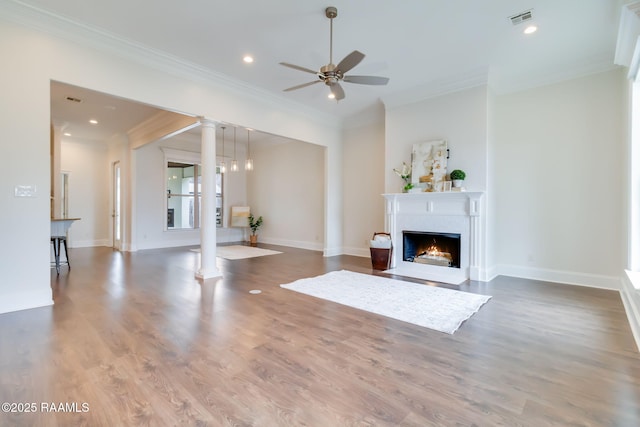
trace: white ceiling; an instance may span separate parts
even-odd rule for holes
[[[486,82],[499,94],[612,68],[615,48],[621,0],[405,0],[393,3],[387,0],[273,0],[269,1],[171,0],[112,0],[108,1],[86,0],[20,0],[25,4],[129,41],[166,53],[240,83],[336,117],[341,120],[365,111],[381,100],[388,104],[404,102],[453,89]],[[334,64],[355,49],[367,54],[365,59],[348,74],[385,76],[391,78],[388,86],[367,86],[343,83],[347,98],[337,103],[327,99],[328,87],[318,84],[292,92],[281,92],[285,88],[314,80],[314,75],[280,66],[278,62],[288,62],[315,70],[329,62],[329,22],[324,13],[326,6],[337,6],[339,15],[334,21]],[[528,37],[522,33],[523,26],[513,26],[508,17],[533,8],[534,21],[539,30]],[[246,54],[254,55],[256,61],[248,66],[241,59]]]

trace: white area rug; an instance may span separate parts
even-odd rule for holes
[[[234,245],[230,246],[218,246],[216,249],[216,256],[230,260],[234,260],[257,257],[282,253],[282,252],[266,249],[254,247],[238,245]],[[191,249],[195,252],[200,252],[200,249]]]
[[[292,283],[279,285],[284,288],[403,321],[450,334],[454,333],[462,323],[478,311],[491,297],[432,286],[402,281],[343,270],[328,273],[318,277],[301,279]]]

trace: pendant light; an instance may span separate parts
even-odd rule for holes
[[[237,172],[238,170],[238,166],[236,158],[236,127],[234,127],[234,152],[233,159],[231,163],[231,167],[230,168],[232,172]]]
[[[249,171],[253,170],[253,161],[250,154],[250,131],[251,130],[247,129],[247,158],[245,164],[245,171]]]
[[[222,174],[226,173],[226,166],[224,154],[225,139],[224,136],[225,132],[225,128],[226,127],[222,126],[222,161],[220,165],[220,173]]]

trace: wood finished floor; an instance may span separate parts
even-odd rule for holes
[[[640,361],[618,292],[500,277],[488,283],[470,282],[460,289],[494,297],[452,336],[282,289],[278,285],[340,268],[372,274],[369,259],[346,256],[323,258],[318,252],[264,245],[284,254],[235,261],[217,260],[225,277],[200,284],[194,277],[198,254],[183,248],[120,253],[107,248],[71,249],[72,270],[68,274],[65,266],[58,279],[52,269],[53,306],[0,315],[0,402],[37,403],[38,413],[0,413],[0,426],[162,426],[167,425],[266,426],[640,426]],[[79,412],[40,412],[41,403],[77,403]],[[258,296],[248,293],[251,289],[263,290]],[[83,403],[88,404],[89,412],[81,412]]]

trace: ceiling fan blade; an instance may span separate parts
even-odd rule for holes
[[[336,70],[338,70],[343,74],[347,72],[353,68],[357,65],[364,59],[365,55],[357,50],[355,50],[348,55],[336,66]]]
[[[370,85],[386,85],[390,79],[386,77],[370,76],[344,76],[343,81],[351,83]]]
[[[280,66],[281,65],[294,69],[301,71],[306,72],[317,75],[319,73],[316,71],[314,71],[310,69],[292,64],[287,63],[283,62],[280,62]]]
[[[315,81],[306,83],[291,87],[283,90],[284,91],[291,91],[306,87],[321,82],[321,80],[317,80]]]
[[[337,101],[341,100],[345,98],[345,94],[343,89],[339,83],[333,83],[329,85],[330,87],[331,93],[333,93],[335,97],[336,101]]]

